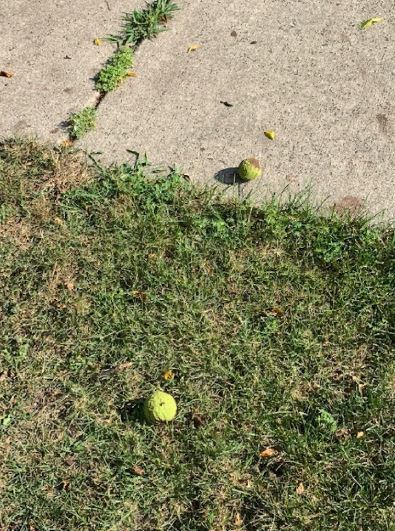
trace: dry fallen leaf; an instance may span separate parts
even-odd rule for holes
[[[62,142],[62,146],[66,148],[73,146],[73,142],[72,141],[68,139],[69,140],[65,140]]]
[[[335,436],[339,439],[346,439],[350,438],[351,434],[350,430],[347,428],[340,428],[335,432]]]
[[[65,458],[64,462],[67,466],[71,467],[75,465],[76,465],[76,460],[75,456],[71,455],[70,455]]]
[[[198,428],[204,424],[204,418],[199,412],[195,411],[193,412],[192,413],[191,418],[195,428]]]
[[[187,50],[187,53],[190,53],[195,51],[199,49],[200,47],[201,49],[201,45],[199,44],[193,44],[189,46]]]
[[[147,294],[144,292],[139,290],[135,290],[131,292],[131,295],[135,298],[139,299],[142,302],[146,301],[147,297]]]
[[[272,130],[267,130],[269,131],[264,131],[264,134],[268,139],[273,140],[276,138],[276,132]]]
[[[69,281],[65,283],[67,290],[71,292],[74,291],[75,287],[74,283],[71,281]]]
[[[119,364],[116,369],[117,371],[121,371],[129,368],[133,365],[132,362],[126,362]]]
[[[55,217],[53,220],[56,225],[62,226],[64,225],[64,221],[60,218],[59,217]]]
[[[137,465],[136,465],[132,467],[131,472],[135,475],[139,476],[143,476],[145,474],[145,470],[141,467]]]
[[[99,46],[103,44],[103,43],[102,39],[98,38],[95,38],[93,41],[94,45]]]
[[[237,527],[241,527],[243,524],[243,520],[240,514],[240,513],[237,512],[235,516],[234,526],[235,525]]]
[[[127,73],[127,77],[137,77],[137,72],[133,71],[128,71]]]
[[[70,482],[66,480],[62,480],[57,486],[57,489],[61,491],[69,491],[70,487]]]
[[[373,17],[364,21],[360,24],[360,29],[364,30],[378,23],[380,23],[384,22],[384,18],[380,17]]]
[[[259,453],[259,456],[262,458],[267,459],[271,457],[272,457],[278,453],[275,449],[268,447],[267,448]]]
[[[163,374],[163,378],[167,381],[172,381],[174,378],[174,372],[170,369],[168,370],[166,370]]]
[[[270,313],[278,317],[280,317],[284,315],[284,310],[280,307],[273,307],[270,311]]]
[[[0,77],[4,77],[9,78],[13,77],[14,73],[9,71],[0,71]]]
[[[357,438],[358,439],[363,438],[365,434],[363,431],[359,431],[356,436]]]
[[[296,488],[296,492],[298,495],[302,495],[304,493],[305,489],[303,483],[299,483],[298,487]]]

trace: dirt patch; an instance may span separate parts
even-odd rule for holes
[[[22,251],[28,249],[31,244],[32,240],[33,232],[31,224],[27,220],[21,219],[20,220],[10,219],[6,223],[0,224],[0,242],[12,242],[16,247]]]
[[[334,205],[334,210],[339,214],[343,214],[347,213],[350,214],[355,215],[359,213],[363,210],[364,205],[364,201],[360,198],[355,196],[345,196],[338,201]]]

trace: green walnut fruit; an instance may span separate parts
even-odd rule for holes
[[[238,168],[238,174],[240,178],[244,181],[250,181],[255,179],[261,177],[262,173],[262,169],[260,163],[257,159],[253,158],[249,158],[242,161]]]
[[[175,399],[171,395],[160,390],[157,390],[149,397],[144,402],[143,410],[145,419],[149,422],[159,422],[157,421],[167,422],[171,421],[175,418],[177,411],[177,405]]]

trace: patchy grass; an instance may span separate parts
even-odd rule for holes
[[[97,75],[95,85],[97,90],[102,93],[106,93],[115,90],[127,76],[129,70],[133,65],[133,50],[127,47],[125,47],[120,49],[112,56],[104,67]]]
[[[152,39],[165,30],[165,25],[173,16],[178,7],[175,3],[170,0],[157,0],[142,10],[137,9],[130,13],[126,13],[123,18],[123,26],[119,35],[111,35],[106,39],[122,46],[129,45],[136,47],[145,39]]]
[[[393,359],[394,231],[388,227],[373,228],[362,219],[323,218],[307,205],[267,203],[256,209],[247,203],[228,204],[214,192],[194,188],[175,173],[159,177],[143,162],[89,172],[80,162],[80,178],[75,170],[78,155],[44,148],[36,144],[10,141],[0,145],[1,267],[0,302],[0,528],[7,529],[67,530],[74,529],[208,530],[353,529],[385,530],[393,527],[395,365]],[[180,409],[174,424],[146,425],[138,419],[138,401],[159,386],[175,395]],[[70,186],[55,185],[72,167]],[[176,378],[167,382],[161,374],[171,368]],[[17,236],[21,226],[29,227],[21,242]]]
[[[77,113],[73,113],[70,115],[69,126],[69,131],[71,139],[81,139],[84,135],[95,127],[96,119],[96,112],[95,108],[91,107],[86,107],[81,111]]]

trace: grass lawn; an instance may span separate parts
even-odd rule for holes
[[[395,367],[393,356],[394,232],[390,227],[374,228],[363,219],[324,217],[305,204],[269,202],[260,207],[226,201],[214,192],[195,188],[176,174],[155,175],[144,161],[109,169],[87,168],[79,153],[43,147],[36,143],[10,140],[0,146],[0,530],[181,530],[394,530],[395,439],[394,435]],[[180,408],[174,423],[149,425],[140,416],[140,400],[159,387],[173,394]],[[175,378],[166,381],[162,374],[172,369]]]

